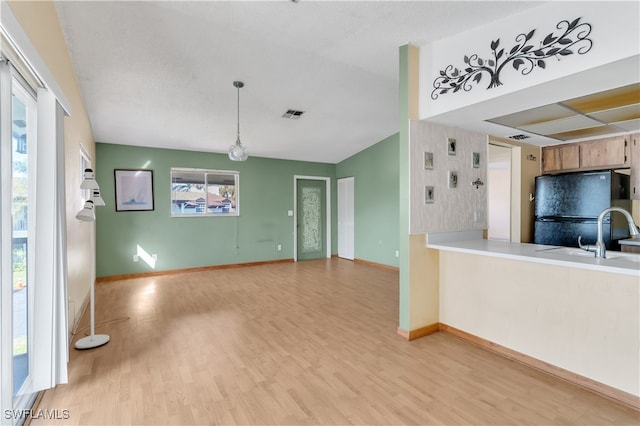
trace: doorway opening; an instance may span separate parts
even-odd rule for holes
[[[488,185],[487,189],[488,203],[488,239],[515,242],[520,242],[521,238],[520,220],[521,166],[520,160],[521,156],[521,147],[491,141],[488,148]]]

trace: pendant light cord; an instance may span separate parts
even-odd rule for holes
[[[240,138],[240,125],[239,121],[240,107],[240,88],[244,87],[244,83],[240,81],[234,81],[233,85],[237,88],[237,136],[236,145],[241,145]]]

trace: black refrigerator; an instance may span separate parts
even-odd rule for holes
[[[604,209],[614,206],[631,211],[630,189],[630,179],[628,175],[609,171],[598,171],[537,176],[535,182],[534,243],[548,245],[578,247],[577,237],[581,235],[583,244],[594,244],[597,238],[597,217]],[[618,240],[629,237],[627,222],[623,215],[616,212],[606,216],[603,222],[603,237],[607,250],[619,250]]]

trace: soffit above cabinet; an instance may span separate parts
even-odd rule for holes
[[[632,131],[640,131],[640,82],[610,90],[563,101],[486,120],[487,121],[535,134],[563,141],[595,136]]]

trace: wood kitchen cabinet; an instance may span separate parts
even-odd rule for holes
[[[542,150],[542,155],[543,173],[549,173],[570,170],[574,170],[579,168],[579,146],[576,144],[567,144],[563,145],[560,145],[544,147]]]
[[[640,246],[634,245],[630,245],[620,244],[622,253],[623,252],[634,253],[640,253]]]
[[[635,133],[637,134],[630,135],[629,140],[630,152],[630,156],[631,174],[630,178],[631,182],[631,199],[640,200],[640,133]]]
[[[579,143],[580,147],[580,169],[586,169],[621,168],[629,167],[629,157],[627,154],[629,135],[624,136],[609,138]]]
[[[629,144],[630,134],[621,136],[588,141],[542,147],[542,173],[547,174],[559,172],[597,170],[607,169],[630,168]]]

